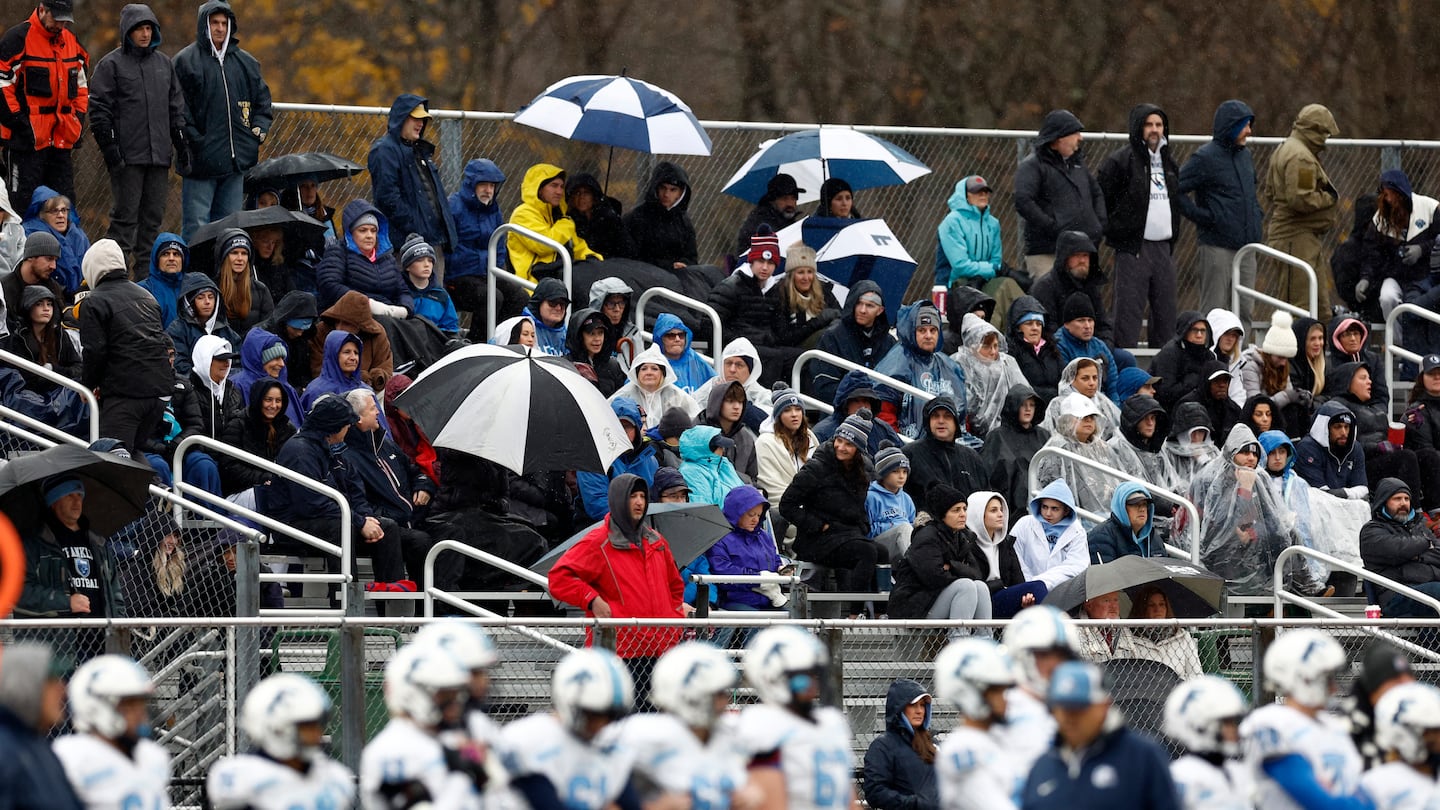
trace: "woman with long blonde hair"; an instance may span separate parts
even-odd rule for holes
[[[253,243],[249,235],[241,229],[227,229],[215,242],[214,261],[217,283],[230,325],[242,339],[249,329],[270,316],[274,309],[274,302],[268,287],[257,278],[251,258],[254,253]]]
[[[800,348],[813,348],[821,331],[840,317],[840,306],[832,291],[833,284],[818,277],[814,250],[800,241],[787,248],[785,273],[778,285],[778,295],[773,332],[777,345]]]

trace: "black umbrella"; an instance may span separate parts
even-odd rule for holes
[[[56,475],[68,473],[77,476],[85,486],[84,514],[89,520],[91,529],[102,536],[107,536],[144,515],[149,498],[148,488],[155,478],[155,471],[147,464],[107,453],[96,452],[71,445],[60,445],[16,458],[0,467],[0,510],[10,517],[22,534],[38,528],[45,509],[40,488],[44,480]]]
[[[1123,557],[1109,563],[1091,565],[1075,577],[1050,591],[1044,602],[1065,611],[1072,610],[1091,598],[1109,593],[1127,591],[1133,600],[1140,586],[1154,584],[1167,594],[1175,617],[1196,618],[1210,616],[1219,612],[1224,585],[1224,578],[1194,564],[1173,558],[1146,558],[1132,555]]]
[[[713,545],[733,530],[720,508],[709,503],[654,503],[648,508],[647,519],[651,526],[666,539],[678,566],[683,568],[710,549]],[[604,523],[599,521],[574,534],[529,567],[532,571],[545,576],[564,552],[582,540],[585,535]]]
[[[212,275],[214,242],[226,230],[234,228],[250,231],[264,227],[282,227],[293,237],[298,240],[308,239],[324,232],[327,225],[306,214],[275,205],[264,208],[238,211],[218,220],[202,226],[196,230],[189,242],[190,256],[189,270]]]
[[[287,189],[297,185],[302,178],[310,177],[319,182],[348,178],[366,170],[363,166],[335,155],[323,152],[306,152],[282,155],[262,161],[245,173],[244,189],[247,194],[268,188],[277,189]]]
[[[489,460],[518,473],[561,470],[605,472],[613,461],[631,447],[623,428],[600,391],[576,371],[573,364],[559,357],[525,354],[499,346],[479,343],[451,352],[427,368],[396,401],[396,405],[409,414],[431,440],[432,446],[448,448]]]

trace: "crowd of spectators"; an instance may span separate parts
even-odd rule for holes
[[[888,609],[872,595],[893,583],[890,616],[955,619],[1013,615],[1097,562],[1164,555],[1166,543],[1198,542],[1202,561],[1240,594],[1265,591],[1276,555],[1295,543],[1360,560],[1407,583],[1435,584],[1426,538],[1440,500],[1434,409],[1440,406],[1440,353],[1419,363],[1402,429],[1392,423],[1383,362],[1368,322],[1429,292],[1434,200],[1414,193],[1402,172],[1382,175],[1372,220],[1360,223],[1334,269],[1347,305],[1321,322],[1277,312],[1263,331],[1229,305],[1230,260],[1241,245],[1262,240],[1259,187],[1274,211],[1266,238],[1314,264],[1338,194],[1316,157],[1337,126],[1324,106],[1305,106],[1261,185],[1246,144],[1255,115],[1236,99],[1216,109],[1213,141],[1177,166],[1164,109],[1145,103],[1131,110],[1129,139],[1090,172],[1080,120],[1063,109],[1048,113],[1015,179],[1014,204],[1024,224],[1024,255],[1007,264],[989,182],[975,174],[960,179],[936,228],[936,283],[946,288],[945,303],[891,301],[868,279],[843,290],[821,275],[813,245],[782,244],[777,232],[802,217],[796,180],[780,173],[744,222],[706,297],[731,341],[701,353],[688,311],[659,313],[649,345],[632,318],[636,283],[602,268],[620,258],[695,280],[703,261],[689,212],[698,202],[683,166],[660,162],[629,212],[592,177],[542,162],[522,171],[520,202],[507,216],[496,200],[507,173],[490,158],[469,160],[459,189],[447,195],[426,133],[432,119],[425,97],[400,94],[368,156],[374,198],[323,203],[313,178],[251,197],[322,218],[329,236],[322,242],[271,228],[227,230],[205,244],[192,243],[198,227],[241,208],[241,178],[256,162],[273,118],[260,64],[237,46],[235,10],[221,0],[200,6],[195,39],[173,61],[160,52],[161,23],[145,5],[126,6],[118,42],[62,113],[41,104],[32,43],[73,50],[64,0],[42,0],[28,21],[0,38],[0,68],[26,78],[2,85],[0,116],[14,180],[0,235],[7,349],[97,393],[102,433],[169,481],[181,440],[204,435],[346,494],[357,554],[372,558],[375,590],[423,589],[425,553],[437,539],[457,539],[527,564],[576,533],[582,538],[550,572],[554,596],[594,615],[682,615],[702,601],[724,610],[767,610],[786,602],[771,586],[695,588],[679,572],[767,573],[800,563],[815,585],[853,594],[846,616]],[[514,472],[435,446],[394,401],[416,372],[457,346],[484,341],[566,359],[608,399],[630,445],[608,470]],[[225,454],[190,450],[183,480],[321,538],[339,540],[339,510],[333,500]],[[705,554],[635,578],[595,581],[597,564],[670,552],[643,520],[650,501],[713,504],[734,530]],[[104,155],[114,199],[107,232],[92,243],[75,212],[70,150],[91,133]],[[74,488],[47,486],[45,530],[27,541],[53,556],[85,547],[103,562],[104,537],[65,546],[56,534],[86,535],[85,520],[68,520]],[[87,602],[27,589],[26,615],[121,615],[124,590],[106,580]],[[1188,218],[1200,234],[1201,310],[1176,313],[1174,242]],[[146,605],[178,610],[176,566],[193,552],[164,544],[144,552]],[[555,249],[512,231],[489,256],[489,238],[505,220],[560,243],[572,261],[601,270],[588,288],[566,289]],[[478,329],[490,259],[535,286],[500,285],[496,304],[510,316],[489,336]],[[858,219],[855,191],[841,178],[826,180],[814,217]],[[1289,582],[1312,596],[1355,585],[1312,565],[1287,568]],[[181,234],[159,232],[170,165],[185,179]],[[799,353],[814,346],[890,380],[821,361],[808,366],[799,392],[784,384]],[[1152,490],[1162,487],[1192,500],[1200,525]],[[23,385],[40,397],[56,394],[52,381],[25,371]],[[435,583],[452,587],[468,572],[448,557]],[[1096,471],[1075,456],[1124,471],[1137,483]],[[815,414],[802,394],[833,404],[834,414]],[[1427,330],[1402,325],[1407,341],[1424,341]],[[1397,596],[1386,611],[1424,609]]]

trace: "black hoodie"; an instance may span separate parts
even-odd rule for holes
[[[895,344],[896,340],[890,333],[890,324],[886,311],[881,310],[870,329],[862,329],[854,320],[854,308],[860,297],[867,292],[881,294],[880,288],[876,282],[867,279],[858,282],[850,288],[840,319],[828,327],[821,335],[817,345],[818,349],[873,369]],[[808,366],[812,375],[809,393],[823,401],[832,401],[840,380],[845,376],[845,369],[817,362]]]
[[[568,216],[574,221],[576,234],[597,252],[608,258],[633,258],[634,250],[620,217],[620,202],[606,195],[597,179],[589,173],[577,173],[567,180],[565,190]],[[588,214],[580,213],[571,201],[572,196],[580,188],[589,189],[594,199],[593,206]]]
[[[686,173],[679,165],[666,161],[656,165],[648,183],[643,201],[624,217],[624,226],[631,244],[634,258],[671,271],[676,261],[690,266],[699,262],[696,230],[687,213],[693,193]],[[659,201],[658,188],[660,184],[670,184],[682,188],[681,198],[668,210]]]
[[[1159,152],[1163,169],[1170,211],[1172,237],[1169,241],[1172,245],[1180,229],[1180,215],[1194,205],[1189,198],[1179,193],[1179,171],[1168,144],[1170,131],[1168,115],[1158,105],[1143,103],[1132,108],[1129,118],[1129,142],[1109,154],[1098,167],[1097,179],[1104,196],[1108,219],[1105,230],[1106,239],[1115,250],[1138,255],[1143,243],[1150,203],[1151,167],[1151,153],[1143,138],[1144,123],[1151,114],[1158,114],[1163,121],[1163,139]]]
[[[567,357],[572,363],[588,365],[594,372],[596,378],[593,382],[605,397],[609,397],[628,382],[627,376],[614,357],[614,344],[611,331],[607,328],[605,344],[598,355],[590,355],[585,348],[581,330],[587,321],[595,321],[606,327],[604,316],[589,307],[576,310],[569,319],[566,337]]]
[[[1024,342],[1019,325],[1020,319],[1029,313],[1037,313],[1049,320],[1050,315],[1045,306],[1036,298],[1030,295],[1023,295],[1011,303],[1008,316],[1008,351],[1015,358],[1022,373],[1039,398],[1040,412],[1036,418],[1038,424],[1048,403],[1057,397],[1059,381],[1065,365],[1053,336],[1053,330],[1045,329],[1042,344],[1038,350]]]
[[[1073,230],[1083,231],[1096,245],[1101,240],[1107,219],[1105,201],[1098,183],[1084,164],[1083,150],[1078,150],[1066,160],[1050,146],[1056,139],[1083,129],[1080,121],[1067,110],[1054,110],[1045,116],[1032,152],[1018,166],[1015,177],[1015,208],[1024,221],[1025,255],[1057,253],[1056,242],[1062,231]]]
[[[941,441],[932,435],[929,424],[932,414],[941,409],[949,411],[956,420],[956,436],[964,427],[966,415],[958,410],[955,402],[950,396],[940,395],[927,402],[922,411],[924,420],[919,438],[904,447],[904,452],[911,462],[911,472],[904,488],[916,502],[923,502],[932,486],[943,483],[955,488],[965,498],[973,492],[988,488],[989,470],[979,453],[959,440]]]
[[[1113,338],[1113,325],[1108,314],[1111,310],[1105,303],[1103,291],[1107,279],[1101,270],[1095,240],[1080,231],[1067,230],[1061,234],[1052,246],[1056,258],[1052,270],[1033,284],[1029,293],[1045,308],[1047,316],[1046,325],[1047,335],[1054,335],[1063,325],[1064,302],[1073,294],[1081,293],[1090,298],[1095,313],[1094,336],[1108,344]],[[1089,272],[1083,280],[1078,278],[1065,266],[1069,256],[1081,252],[1090,253]]]
[[[957,285],[949,290],[946,296],[946,328],[942,336],[944,340],[943,350],[947,354],[953,354],[963,346],[963,337],[960,331],[964,315],[979,310],[983,310],[983,319],[990,322],[997,304],[995,299],[978,288],[967,285]]]
[[[1008,503],[1029,504],[1028,476],[1031,457],[1049,440],[1050,433],[1039,425],[1043,410],[1036,393],[1030,386],[1015,384],[1008,392],[1002,409],[1000,425],[987,434],[982,453],[982,460],[988,470],[989,488],[1002,494]],[[1022,404],[1031,397],[1037,400],[1036,413],[1029,428],[1020,427],[1019,411]],[[1027,512],[1019,509],[1011,509],[1012,524]]]
[[[1197,311],[1186,311],[1180,313],[1177,319],[1175,336],[1162,347],[1153,360],[1149,370],[1152,376],[1160,377],[1156,398],[1164,408],[1172,410],[1181,398],[1199,386],[1201,368],[1207,363],[1216,359],[1210,347],[1209,325],[1203,314]],[[1189,330],[1195,323],[1205,323],[1208,337],[1198,345],[1187,342],[1186,338]]]
[[[315,296],[309,292],[294,290],[284,295],[276,305],[271,315],[256,326],[278,336],[285,342],[288,352],[286,360],[286,376],[292,387],[302,392],[312,379],[310,346],[315,334],[318,315],[318,308]],[[289,320],[308,319],[311,323],[309,327],[294,338],[289,337],[286,327]]]
[[[1190,402],[1199,403],[1205,410],[1212,426],[1212,436],[1228,436],[1232,427],[1243,420],[1243,414],[1239,406],[1229,397],[1228,392],[1218,398],[1211,396],[1209,376],[1218,371],[1226,371],[1226,365],[1217,359],[1205,363],[1201,368],[1198,382],[1195,387],[1181,398],[1177,405]]]
[[[171,59],[159,48],[163,41],[158,20],[148,5],[131,3],[122,7],[119,24],[121,45],[103,57],[96,65],[88,84],[90,127],[107,163],[116,157],[126,165],[168,167],[173,159],[172,140],[183,133],[186,121],[186,105]],[[129,34],[143,23],[152,24],[154,31],[150,46],[138,49],[130,40]]]

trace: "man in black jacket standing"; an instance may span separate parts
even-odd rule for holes
[[[1172,337],[1176,310],[1176,272],[1172,251],[1182,213],[1194,204],[1179,192],[1178,167],[1170,153],[1168,116],[1155,104],[1139,104],[1130,111],[1128,143],[1109,154],[1098,168],[1098,181],[1104,197],[1108,220],[1104,234],[1116,252],[1115,287],[1126,294],[1114,296],[1115,345],[1127,349],[1137,345],[1147,302],[1150,310],[1148,346],[1159,347]]]
[[[100,401],[100,435],[119,440],[134,457],[139,457],[162,418],[165,403],[160,398],[171,396],[174,377],[167,354],[173,345],[163,328],[159,306],[149,292],[128,279],[124,255],[116,241],[106,238],[93,244],[82,260],[82,275],[91,292],[80,305],[80,334],[82,349],[81,383],[94,390]]]
[[[121,246],[138,281],[149,275],[149,249],[158,235],[169,193],[169,169],[174,151],[179,151],[178,167],[184,168],[188,160],[185,130],[185,103],[178,78],[169,56],[158,49],[162,42],[159,21],[147,4],[126,4],[120,14],[120,46],[100,59],[90,80],[90,125],[109,172],[112,198],[108,236]]]
[[[1054,110],[1046,114],[1034,143],[1033,151],[1018,166],[1015,177],[1015,209],[1024,222],[1026,268],[1034,279],[1038,279],[1050,272],[1055,260],[1054,250],[1058,236],[1066,230],[1084,232],[1094,244],[1099,245],[1106,223],[1105,201],[1099,186],[1084,163],[1081,148],[1083,123],[1069,110]]]
[[[188,243],[198,227],[241,209],[243,201],[243,174],[258,162],[259,145],[263,143],[273,120],[270,91],[261,74],[259,61],[239,47],[236,35],[238,28],[233,10],[225,0],[208,0],[198,9],[196,39],[178,53],[173,62],[189,114],[185,134],[192,148],[190,166],[177,166],[182,178],[182,235]]]

